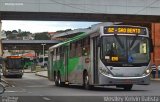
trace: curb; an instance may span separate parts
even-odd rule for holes
[[[23,72],[26,73],[37,73],[34,71],[32,72]]]
[[[35,75],[46,78],[48,78],[48,76],[46,76],[35,73]]]

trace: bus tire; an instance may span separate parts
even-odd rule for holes
[[[61,78],[59,74],[58,76],[58,86],[62,86],[61,83]]]
[[[133,85],[131,84],[127,85],[124,85],[123,87],[125,91],[130,91],[132,89]]]
[[[0,84],[0,94],[4,93],[5,89],[5,87],[1,82]]]
[[[19,75],[18,78],[22,78],[22,75]]]
[[[92,89],[92,87],[89,83],[89,78],[87,72],[85,72],[84,75],[83,81],[83,85],[85,89],[90,90]]]
[[[55,86],[58,86],[58,76],[56,74],[55,79]]]
[[[62,86],[61,78],[60,73],[57,75],[56,76],[55,85],[58,86]]]
[[[2,75],[6,78],[8,78],[8,75]]]

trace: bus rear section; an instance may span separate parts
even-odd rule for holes
[[[2,70],[3,72],[3,76],[8,77],[14,77],[12,76],[20,77],[20,79],[23,75],[23,69],[24,65],[23,64],[23,60],[21,56],[9,56],[5,58],[4,61]]]

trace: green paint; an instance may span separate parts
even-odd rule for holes
[[[64,60],[56,60],[58,61],[54,61],[53,64],[53,70],[58,71],[59,70],[60,71],[62,76],[66,75],[65,74],[64,67]]]
[[[59,70],[60,71],[62,76],[66,75],[65,74],[65,70],[64,67],[65,69],[64,60],[58,60],[53,62],[54,63],[53,66],[53,70],[58,71]],[[69,58],[68,63],[68,73],[69,75],[72,71],[76,70],[74,69],[78,67],[79,59],[79,57],[74,57],[76,58]]]
[[[80,60],[80,58],[78,57],[74,57],[72,58],[68,58],[68,66],[65,66],[64,63],[64,59],[58,60],[53,62],[53,67],[51,68],[55,71],[58,71],[59,70],[61,74],[61,76],[64,76],[65,74],[65,69],[64,68],[68,67],[68,74],[69,74],[75,70],[77,69],[78,70],[82,70],[83,68],[83,66],[82,65],[78,65]],[[72,38],[64,42],[62,42],[52,47],[54,48],[51,49],[55,49],[61,46],[69,46],[70,43],[76,41],[77,41],[84,38],[88,36],[89,35],[83,32],[80,32],[78,36]],[[68,50],[69,53],[69,49],[68,49],[66,50],[65,54],[67,54],[67,51]]]
[[[68,74],[70,74],[73,70],[77,68],[79,63],[79,57],[74,57],[76,58],[69,58],[68,65]]]

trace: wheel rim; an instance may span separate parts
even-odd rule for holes
[[[56,74],[55,80],[55,84],[56,86],[58,82],[57,81],[58,79]]]
[[[0,94],[4,93],[5,89],[4,85],[0,84]]]
[[[85,76],[85,84],[84,82],[86,88],[88,85],[88,76]]]
[[[60,86],[61,82],[60,78],[58,78],[58,79],[58,83]]]

